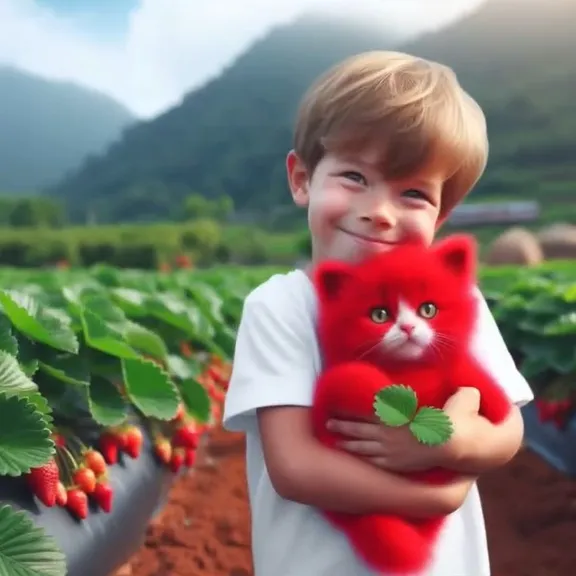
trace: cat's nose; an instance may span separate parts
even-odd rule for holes
[[[399,329],[407,335],[409,336],[413,333],[415,326],[412,324],[403,323],[399,325]]]

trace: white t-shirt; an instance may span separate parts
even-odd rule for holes
[[[275,275],[254,290],[246,299],[237,338],[232,376],[226,398],[224,412],[224,424],[227,429],[246,432],[247,450],[247,476],[252,519],[252,545],[255,576],[376,576],[354,553],[346,538],[326,521],[315,508],[284,499],[277,494],[272,485],[264,461],[256,414],[257,408],[283,405],[312,406],[315,381],[321,369],[321,360],[315,327],[317,303],[313,286],[304,271],[297,270],[284,274]],[[484,521],[478,490],[474,485],[462,507],[448,518],[438,543],[436,557],[432,567],[425,576],[490,576]],[[479,296],[480,316],[477,336],[473,346],[474,352],[506,390],[513,402],[522,405],[532,400],[533,395],[528,385],[516,368],[484,299]]]

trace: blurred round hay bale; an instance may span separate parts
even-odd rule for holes
[[[541,230],[538,237],[544,256],[547,260],[560,259],[576,259],[576,225],[565,223],[557,223]]]
[[[542,250],[536,235],[524,228],[518,227],[513,227],[503,233],[492,242],[486,254],[485,260],[488,265],[496,266],[499,265],[519,265],[532,266],[540,264],[544,259]]]

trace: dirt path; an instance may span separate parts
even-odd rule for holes
[[[252,576],[250,553],[250,533],[244,469],[243,443],[241,437],[218,431],[212,434],[208,450],[200,460],[199,468],[178,481],[171,493],[169,502],[161,519],[148,529],[145,545],[119,576]],[[512,463],[500,471],[487,475],[480,483],[488,530],[493,571],[492,576],[562,576],[572,573],[576,564],[576,483],[553,470],[535,455],[523,450]]]

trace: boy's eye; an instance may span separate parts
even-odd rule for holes
[[[403,196],[410,198],[418,199],[423,200],[428,200],[428,196],[423,191],[416,189],[408,189],[403,192]]]
[[[364,185],[368,184],[366,179],[363,175],[358,172],[354,171],[346,171],[341,174],[344,178],[345,178]]]

